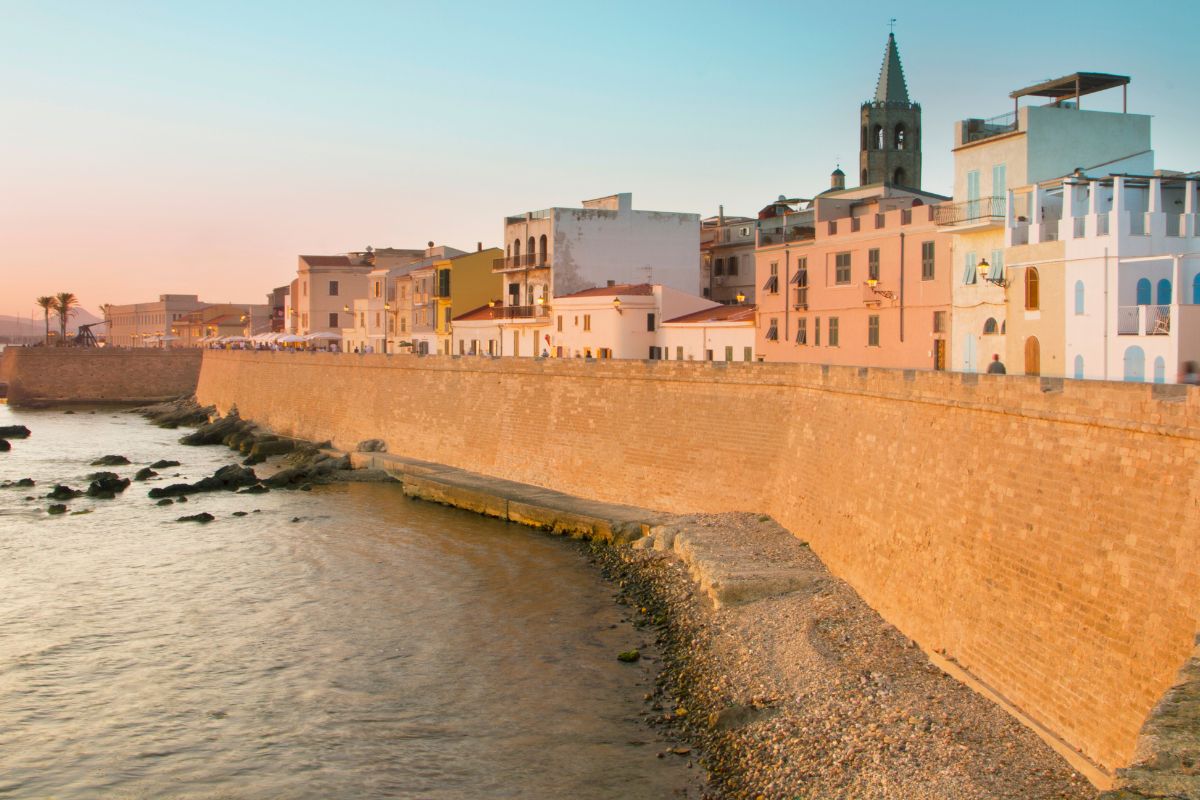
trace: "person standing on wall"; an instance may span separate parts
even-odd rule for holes
[[[1006,367],[1000,360],[999,354],[995,353],[991,362],[988,366],[986,372],[989,374],[1006,374]]]

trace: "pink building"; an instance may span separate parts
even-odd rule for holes
[[[792,212],[780,227],[783,235],[761,235],[756,255],[759,316],[756,333],[756,355],[761,360],[908,368],[945,369],[951,300],[951,263],[950,236],[937,232],[930,205],[938,196],[879,186],[825,193],[804,209]]]

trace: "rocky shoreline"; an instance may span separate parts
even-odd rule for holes
[[[655,693],[647,697],[649,723],[665,727],[692,747],[710,776],[706,798],[755,798],[955,800],[1094,798],[1098,792],[1033,733],[996,706],[935,668],[918,648],[870,609],[847,584],[832,576],[804,544],[769,519],[748,513],[678,517],[675,528],[704,532],[729,544],[722,558],[765,562],[813,577],[790,591],[715,606],[680,557],[667,546],[635,548],[592,545],[591,557],[618,590],[616,601],[629,606],[631,619],[663,655]]]

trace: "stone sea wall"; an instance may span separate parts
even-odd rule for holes
[[[600,500],[674,512],[747,510],[769,514],[812,546],[825,563],[903,633],[959,668],[1033,724],[1109,773],[1131,762],[1142,726],[1192,654],[1200,615],[1200,392],[1182,387],[778,364],[436,358],[208,351],[200,375],[197,399],[291,435],[351,447],[362,439],[383,438],[390,452]]]
[[[203,353],[196,349],[166,349],[8,347],[0,355],[0,383],[7,385],[8,402],[18,405],[64,402],[147,402],[186,395],[195,391]]]

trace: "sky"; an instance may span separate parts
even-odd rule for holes
[[[36,316],[35,297],[70,290],[92,311],[104,303],[147,302],[164,293],[198,294],[210,302],[264,302],[267,291],[294,278],[296,255],[337,253],[373,247],[423,247],[428,240],[465,249],[500,244],[503,216],[620,192],[632,192],[636,209],[752,215],[777,195],[809,196],[826,188],[836,164],[856,175],[859,104],[873,94],[892,16],[911,97],[923,106],[923,188],[951,195],[953,163],[950,146],[954,120],[1007,113],[1012,90],[1080,70],[1130,74],[1129,111],[1152,115],[1157,167],[1198,170],[1200,54],[1181,34],[1200,24],[1200,4],[1192,2],[935,2],[774,3],[653,0],[585,2],[228,2],[0,0],[0,314]],[[1085,108],[1119,110],[1120,91],[1085,99]]]

